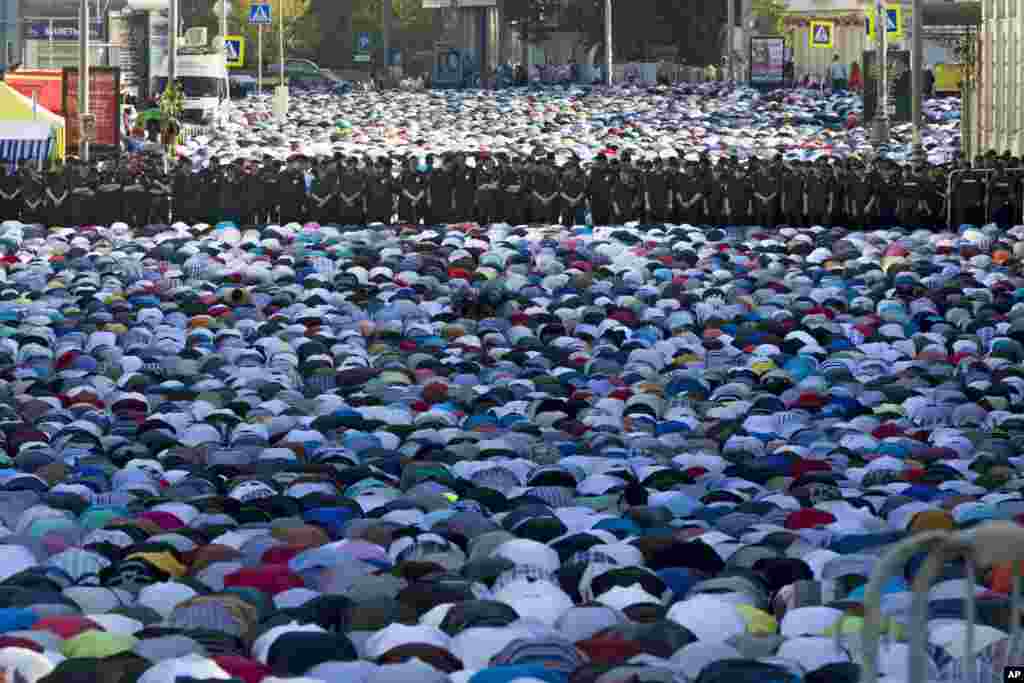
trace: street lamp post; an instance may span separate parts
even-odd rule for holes
[[[79,155],[83,162],[89,162],[89,141],[85,124],[90,111],[89,85],[89,9],[88,0],[81,0],[80,6],[79,49],[79,77],[78,110],[80,121],[80,144]]]
[[[912,145],[912,158],[915,163],[923,163],[926,158],[922,143],[922,109],[923,87],[923,30],[922,3],[918,0],[914,0],[912,8],[912,51],[911,78],[913,94],[912,101],[913,136]]]
[[[168,65],[168,77],[167,88],[176,80],[176,63],[178,44],[178,0],[169,0],[169,42]]]
[[[605,0],[605,23],[606,63],[606,85],[610,87],[613,82],[613,41],[612,14],[612,0]]]
[[[725,43],[725,47],[727,74],[726,78],[729,83],[733,83],[735,76],[735,72],[733,56],[734,48],[734,29],[736,21],[735,0],[727,0],[727,30]]]
[[[876,64],[878,71],[877,84],[878,92],[873,134],[875,145],[879,146],[889,141],[888,84],[887,51],[887,34],[888,20],[886,8],[883,0],[876,0],[875,17],[876,51],[877,49]]]

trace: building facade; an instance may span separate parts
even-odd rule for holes
[[[991,149],[1001,152],[1008,151],[1016,155],[1024,154],[1024,68],[1024,8],[1019,0],[982,0],[982,22],[979,33],[978,86],[973,130],[974,150],[981,152]]]

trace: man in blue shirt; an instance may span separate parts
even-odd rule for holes
[[[842,91],[847,89],[847,73],[845,65],[841,62],[838,54],[836,54],[830,67],[829,74],[832,84],[832,91]]]

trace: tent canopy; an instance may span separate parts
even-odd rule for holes
[[[56,159],[62,159],[64,154],[65,118],[51,112],[40,105],[36,105],[34,113],[32,100],[5,83],[0,82],[0,125],[10,123],[17,124],[13,126],[4,125],[0,133],[0,139],[25,141],[30,139],[37,140],[52,137],[51,156]],[[27,123],[43,127],[34,130],[38,131],[45,128],[45,133],[28,139],[25,131],[18,136],[10,131],[22,128],[29,129]]]

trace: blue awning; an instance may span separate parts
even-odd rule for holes
[[[44,161],[49,158],[52,142],[51,138],[32,140],[18,140],[0,139],[0,160],[7,162]]]

